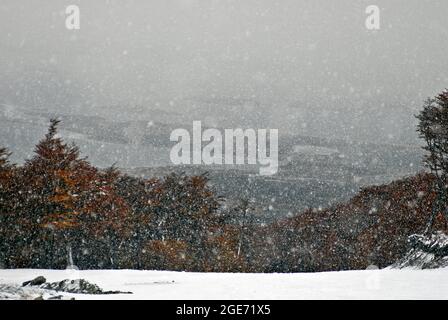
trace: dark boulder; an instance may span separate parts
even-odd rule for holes
[[[42,276],[39,276],[34,279],[29,281],[23,282],[22,286],[39,286],[45,283],[46,283],[46,278]]]

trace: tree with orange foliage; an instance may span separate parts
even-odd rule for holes
[[[0,266],[9,264],[7,260],[10,254],[11,248],[12,225],[14,219],[15,199],[14,195],[15,191],[14,186],[14,182],[15,166],[9,162],[9,158],[10,154],[6,148],[0,148]]]
[[[111,230],[120,228],[126,221],[120,219],[128,213],[122,199],[116,195],[113,182],[118,173],[114,172],[101,173],[86,160],[80,157],[79,149],[74,145],[67,145],[57,134],[58,120],[53,119],[45,137],[36,147],[34,157],[26,162],[22,171],[23,190],[21,198],[22,214],[19,222],[27,233],[31,250],[30,256],[41,263],[36,263],[36,267],[51,266],[63,266],[63,257],[67,257],[67,263],[72,265],[72,246],[81,244],[83,236],[92,235],[96,236],[101,235],[110,239]]]
[[[127,250],[126,261],[121,261],[126,268],[135,268],[139,269],[146,268],[154,268],[152,262],[148,258],[146,253],[149,251],[147,247],[148,242],[157,238],[156,235],[158,226],[156,225],[152,197],[152,190],[154,185],[160,182],[158,179],[151,179],[147,180],[126,175],[120,175],[115,183],[117,192],[125,201],[132,213],[130,217],[129,225],[132,231],[123,246],[123,250]]]
[[[35,154],[33,158],[26,161],[21,173],[22,189],[21,198],[21,215],[19,223],[25,229],[30,243],[31,255],[38,262],[36,266],[42,266],[50,264],[63,265],[62,252],[66,251],[68,260],[71,251],[73,232],[80,227],[79,218],[82,210],[79,200],[83,193],[89,192],[96,175],[96,170],[84,159],[80,159],[79,150],[76,146],[65,144],[57,134],[58,120],[52,119],[48,132],[35,148]],[[55,249],[51,253],[51,247]]]
[[[133,215],[130,207],[122,197],[118,193],[116,182],[120,175],[120,173],[115,167],[111,167],[103,172],[98,172],[94,187],[90,191],[81,201],[83,208],[83,213],[81,220],[87,231],[87,235],[93,237],[98,245],[102,246],[105,258],[103,261],[103,267],[117,268],[117,254],[131,234],[133,226]]]
[[[183,241],[187,243],[189,250],[189,254],[192,261],[192,270],[198,270],[202,271],[208,269],[208,259],[210,255],[207,244],[210,237],[210,234],[217,221],[215,213],[219,206],[220,198],[216,197],[213,191],[208,185],[208,177],[205,175],[189,177],[183,174],[178,175],[173,173],[161,180],[154,180],[149,193],[152,209],[154,216],[155,231],[154,240],[165,240]]]
[[[227,230],[229,234],[236,233],[237,238],[234,248],[234,253],[236,257],[242,261],[246,261],[251,260],[252,249],[251,246],[251,238],[256,220],[255,210],[254,204],[246,198],[241,198],[235,206],[231,207],[220,214],[221,223],[224,224],[223,229]],[[225,243],[232,243],[229,241],[225,241]],[[231,230],[234,232],[229,232]]]
[[[168,270],[179,271],[190,270],[192,263],[192,258],[189,254],[188,244],[184,241],[178,240],[171,240],[168,239],[164,240],[152,240],[147,243],[144,249],[152,254],[145,256],[145,265],[161,270]]]
[[[11,198],[11,187],[13,180],[13,173],[14,166],[10,164],[9,159],[10,154],[6,148],[0,148],[0,214],[7,212],[11,209],[11,202],[9,201]]]

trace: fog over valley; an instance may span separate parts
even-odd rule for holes
[[[224,194],[232,197],[245,192],[250,197],[262,197],[266,208],[276,199],[283,199],[282,213],[322,206],[350,197],[363,185],[382,183],[421,171],[421,152],[414,116],[420,109],[424,100],[442,90],[448,82],[447,38],[448,34],[448,3],[444,1],[375,1],[381,11],[381,29],[373,31],[365,28],[367,1],[227,0],[75,1],[1,0],[0,12],[0,144],[13,151],[12,159],[20,163],[32,156],[34,146],[46,131],[49,119],[55,116],[61,120],[61,136],[76,143],[93,164],[104,168],[114,164],[136,175],[148,176],[174,170],[197,172],[210,171]],[[201,121],[207,128],[270,128],[279,130],[279,174],[274,178],[251,178],[258,168],[216,167],[188,167],[172,168],[169,156],[173,144],[169,139],[171,131],[179,127],[191,130],[192,121]],[[79,5],[81,14],[80,30],[67,30],[65,8],[71,4]]]

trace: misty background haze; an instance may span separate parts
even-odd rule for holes
[[[50,118],[57,117],[62,121],[60,132],[65,141],[74,142],[93,165],[104,168],[114,164],[128,174],[150,178],[180,171],[193,175],[208,171],[218,194],[232,202],[244,197],[256,203],[267,217],[283,216],[309,208],[322,208],[349,199],[362,187],[387,183],[422,171],[422,149],[416,130],[414,114],[418,113],[425,99],[448,87],[448,18],[448,2],[431,0],[392,1],[318,0],[157,0],[149,1],[1,0],[0,8],[0,144],[13,152],[11,160],[18,163],[31,158],[36,144],[46,132]],[[232,167],[221,166],[173,167],[169,159],[171,131],[177,128],[191,129],[193,120],[202,121],[203,127],[226,128],[279,129],[279,172],[272,178],[255,176],[259,169],[250,166]],[[368,5],[377,5],[381,11],[381,29],[369,32],[365,25]],[[80,7],[81,30],[67,30],[65,7],[74,4]]]
[[[253,126],[279,128],[281,134],[300,134],[387,143],[418,144],[413,115],[418,111],[424,100],[448,86],[448,60],[446,56],[448,45],[448,2],[441,0],[372,1],[222,0],[81,1],[37,0],[2,0],[0,6],[0,102],[29,109],[68,114],[97,115],[111,120],[142,119],[150,121],[157,112],[168,112],[166,121],[191,126],[191,120],[201,120],[213,126]],[[79,5],[81,12],[81,30],[72,31],[65,29],[65,7],[71,4]],[[366,7],[373,3],[381,8],[381,30],[373,32],[365,28]]]

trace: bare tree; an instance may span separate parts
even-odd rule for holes
[[[417,131],[420,133],[420,137],[424,140],[426,144],[423,148],[427,151],[424,160],[425,165],[429,168],[436,178],[434,188],[437,196],[432,208],[432,212],[425,233],[430,233],[436,216],[441,212],[448,218],[447,196],[448,158],[448,89],[432,99],[428,99],[425,103],[422,111],[416,117],[419,121],[418,127]]]

